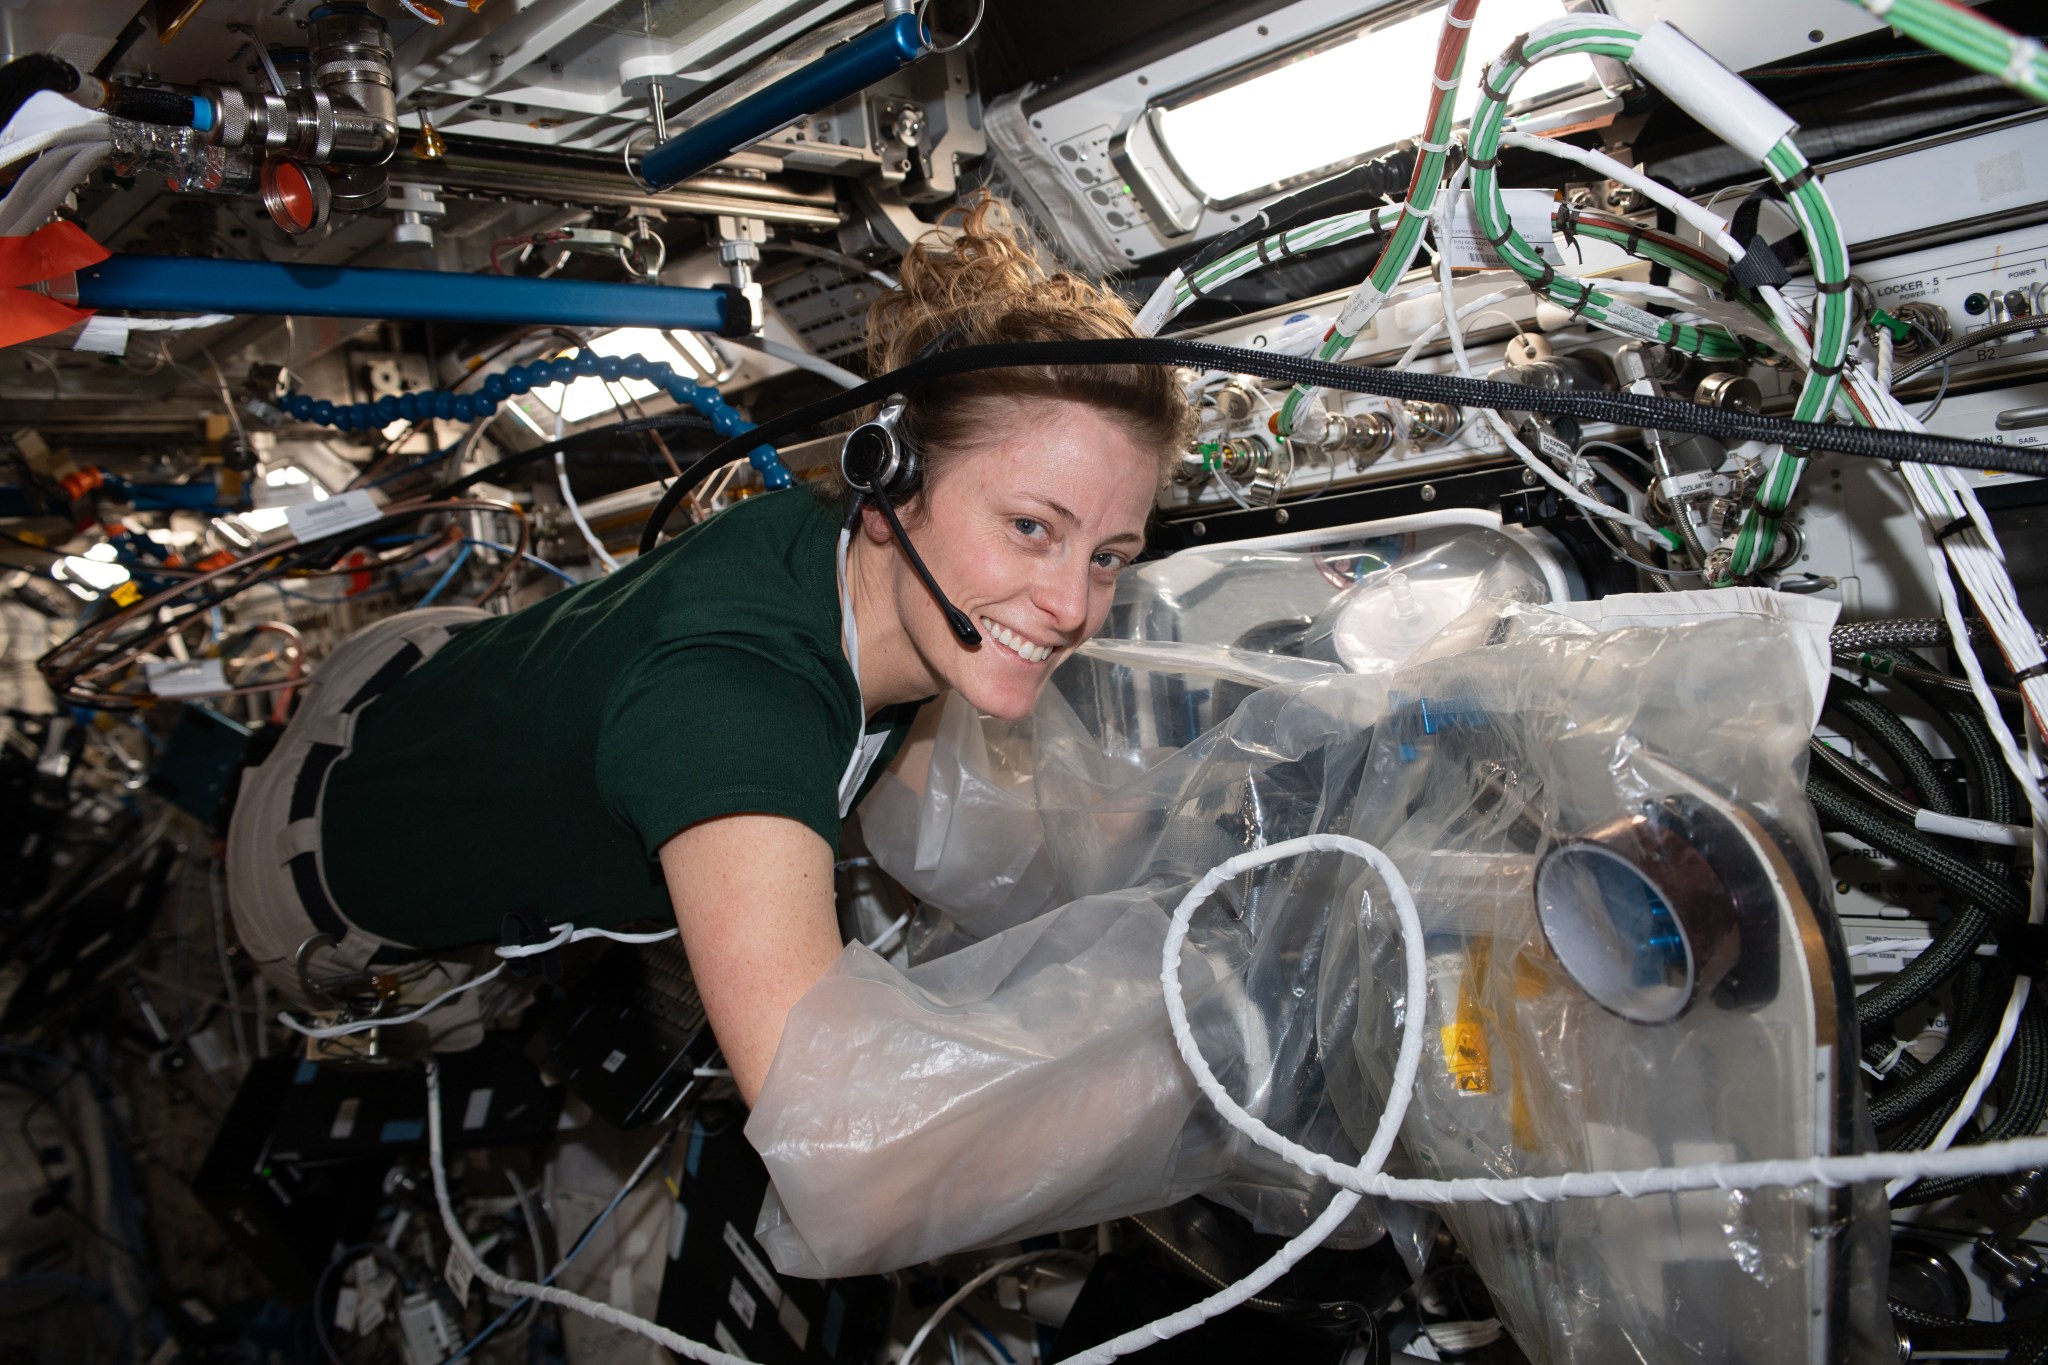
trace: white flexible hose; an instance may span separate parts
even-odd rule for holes
[[[575,1311],[602,1322],[642,1335],[702,1365],[751,1365],[745,1359],[711,1347],[619,1309],[549,1285],[512,1279],[484,1264],[455,1216],[446,1180],[438,1063],[428,1064],[428,1125],[431,1177],[442,1224],[451,1244],[451,1258],[470,1268],[476,1278],[500,1294],[533,1299]]]

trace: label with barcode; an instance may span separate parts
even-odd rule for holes
[[[145,663],[145,673],[150,691],[159,698],[172,698],[215,695],[229,690],[220,658],[209,658],[196,660],[149,661]]]
[[[340,533],[377,520],[383,513],[369,491],[360,489],[341,493],[321,501],[297,504],[286,508],[287,524],[293,536],[302,541],[309,541]]]
[[[1510,189],[1500,192],[1510,227],[1537,257],[1555,265],[1560,259],[1551,228],[1555,205],[1551,190]],[[1473,191],[1465,190],[1451,210],[1449,242],[1440,244],[1454,269],[1498,268],[1504,264],[1480,222]]]

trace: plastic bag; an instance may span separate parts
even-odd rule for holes
[[[1317,1008],[1333,1098],[1354,1137],[1378,1118],[1405,1009],[1427,1010],[1423,1067],[1402,1136],[1412,1167],[1434,1176],[1510,1176],[1840,1152],[1854,1143],[1856,1033],[1845,961],[1819,878],[1826,858],[1801,790],[1805,750],[1825,673],[1826,609],[1755,593],[1602,602],[1585,623],[1558,611],[1520,607],[1440,636],[1426,660],[1396,673],[1349,830],[1384,849],[1413,881],[1430,963],[1427,1000],[1398,1001],[1400,946],[1390,912],[1333,920]],[[1449,1207],[1443,1213],[1480,1271],[1510,1332],[1538,1365],[1629,1360],[1737,1361],[1877,1358],[1890,1349],[1881,1314],[1883,1208],[1874,1191],[1807,1188]]]
[[[1156,897],[1129,892],[1077,901],[979,944],[905,971],[855,944],[793,1010],[746,1131],[773,1178],[776,1197],[765,1210],[756,1236],[784,1273],[833,1277],[897,1268],[952,1252],[1164,1206],[1215,1183],[1229,1163],[1229,1132],[1209,1117],[1166,1032],[1158,978],[1168,912]],[[1192,997],[1214,982],[1209,965],[1191,948],[1183,958]]]
[[[905,778],[886,772],[860,805],[862,832],[876,863],[930,911],[943,912],[971,941],[1022,923],[1052,909],[1058,899],[1032,792],[1030,724],[1004,725],[981,716],[955,692],[944,698],[928,769]]]
[[[1250,691],[1225,725],[1084,808],[1063,811],[1064,828],[1100,859],[1070,861],[1069,835],[1057,831],[1046,848],[1075,901],[956,953],[902,971],[856,945],[793,1009],[747,1131],[774,1176],[779,1203],[762,1224],[763,1243],[786,1270],[813,1275],[854,1274],[1162,1206],[1210,1190],[1271,1231],[1298,1231],[1328,1200],[1304,1175],[1237,1137],[1201,1101],[1171,1045],[1158,977],[1167,913],[1197,876],[1231,853],[1332,823],[1355,791],[1384,686],[1328,671],[1312,680]],[[1323,1084],[1309,992],[1321,971],[1322,921],[1336,869],[1316,860],[1247,875],[1214,897],[1188,939],[1187,996],[1197,1040],[1241,1103],[1295,1139],[1344,1152],[1350,1143]],[[1353,1246],[1380,1233],[1369,1204],[1343,1232]],[[1049,702],[1038,717],[1041,746],[1058,705]]]

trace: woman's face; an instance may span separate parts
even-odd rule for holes
[[[1139,553],[1156,486],[1156,459],[1133,442],[1119,423],[1087,405],[1055,401],[1019,402],[989,445],[946,464],[910,508],[907,530],[940,586],[983,634],[980,646],[963,646],[901,555],[896,555],[895,604],[917,654],[941,690],[953,689],[983,712],[1007,719],[1029,715],[1051,670],[1101,626],[1113,597],[1116,575]],[[868,510],[870,534],[881,528],[879,513]]]

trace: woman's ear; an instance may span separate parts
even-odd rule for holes
[[[893,538],[893,533],[886,518],[874,503],[868,502],[863,505],[861,512],[863,534],[870,543],[878,546],[888,544]]]

